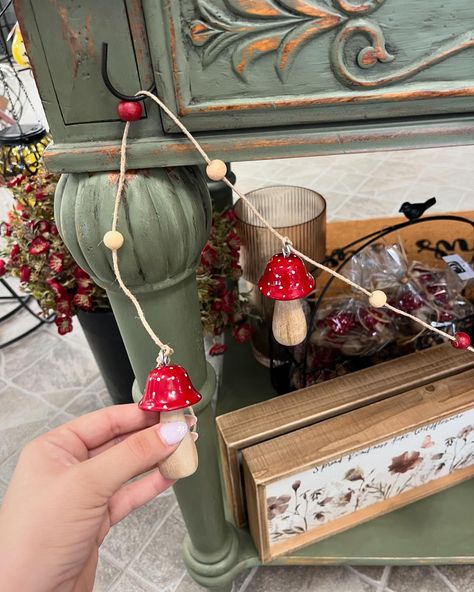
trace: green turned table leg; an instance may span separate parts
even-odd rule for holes
[[[143,170],[127,174],[126,187],[120,211],[118,228],[125,238],[124,246],[119,250],[119,263],[123,280],[139,299],[148,321],[163,341],[175,349],[174,362],[184,365],[204,399],[195,407],[199,420],[199,468],[196,474],[176,484],[175,490],[188,530],[188,537],[185,543],[185,560],[193,578],[208,587],[225,592],[230,589],[232,580],[240,568],[239,557],[242,546],[238,541],[241,537],[225,519],[218,467],[214,416],[210,403],[216,384],[214,372],[205,360],[195,277],[195,268],[209,232],[211,216],[209,192],[199,166]],[[56,216],[62,237],[78,263],[107,291],[136,376],[134,398],[139,398],[149,371],[155,364],[157,349],[139,322],[133,305],[118,288],[112,269],[110,252],[102,244],[103,235],[110,229],[117,178],[115,173],[64,175],[58,186],[55,205]]]

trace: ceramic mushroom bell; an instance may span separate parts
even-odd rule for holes
[[[151,371],[147,379],[144,394],[138,405],[144,411],[160,412],[160,423],[167,423],[179,421],[185,422],[184,410],[200,401],[202,397],[192,384],[190,379],[184,368],[178,365],[160,365]],[[189,476],[196,471],[198,464],[198,458],[195,444],[189,432],[182,441],[174,453],[159,465],[160,472],[165,478],[173,480]]]
[[[313,290],[315,283],[314,278],[308,273],[302,260],[297,255],[280,253],[273,256],[268,263],[264,273],[258,282],[258,286],[262,294],[276,301],[273,316],[272,328],[275,339],[282,345],[291,346],[297,345],[305,339],[307,332],[307,323],[300,299],[304,298]]]

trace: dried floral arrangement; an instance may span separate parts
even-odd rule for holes
[[[0,262],[0,275],[8,274],[19,278],[24,291],[31,294],[37,301],[44,315],[54,314],[54,320],[59,334],[64,335],[72,330],[72,318],[78,310],[90,311],[109,306],[105,291],[94,283],[88,274],[78,266],[63,243],[54,220],[53,196],[59,176],[47,173],[41,166],[35,176],[18,175],[6,183],[13,193],[14,205],[8,215],[8,220],[1,225],[6,245],[0,252],[3,258]]]
[[[22,289],[37,300],[44,316],[54,315],[58,331],[62,336],[73,329],[72,318],[79,310],[92,311],[110,307],[105,291],[93,282],[90,276],[76,264],[58,233],[54,218],[53,197],[59,177],[40,167],[35,176],[18,175],[9,181],[6,186],[13,192],[14,206],[8,214],[8,220],[1,223],[1,232],[5,240],[5,245],[0,251],[0,276],[7,274],[20,280]],[[245,311],[246,301],[245,296],[239,293],[238,282],[241,272],[239,261],[240,242],[235,230],[235,214],[231,208],[221,213],[214,213],[210,237],[202,253],[197,273],[198,290],[203,328],[205,333],[214,337],[216,342],[211,346],[210,355],[223,354],[227,347],[216,339],[229,327],[235,340],[240,343],[247,341],[251,332]]]
[[[78,310],[88,311],[109,306],[105,291],[94,283],[88,274],[78,266],[63,243],[54,220],[53,196],[60,176],[47,173],[42,166],[33,176],[19,175],[8,181],[7,186],[11,189],[15,202],[13,207],[8,214],[8,220],[2,223],[2,233],[6,240],[6,245],[0,253],[4,258],[0,260],[0,275],[8,274],[19,278],[24,291],[32,295],[37,301],[44,315],[54,314],[54,321],[61,336],[72,331],[72,318]]]
[[[210,355],[218,355],[224,353],[226,345],[217,340],[226,327],[231,327],[232,335],[236,342],[241,343],[245,342],[250,338],[251,328],[248,322],[248,301],[245,295],[239,291],[238,281],[242,274],[242,270],[239,264],[240,248],[240,240],[235,230],[236,218],[233,208],[228,208],[222,212],[214,212],[211,231],[208,241],[203,250],[197,272],[198,293],[201,310],[201,318],[204,332],[215,337],[215,342],[210,349]]]

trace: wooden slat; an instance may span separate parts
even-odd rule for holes
[[[259,550],[262,560],[266,561],[291,549],[296,549],[310,542],[319,540],[414,501],[474,476],[474,466],[457,471],[443,478],[419,487],[407,494],[376,504],[349,516],[337,519],[313,533],[309,532],[284,542],[270,546],[267,529],[265,511],[266,487],[271,483],[350,453],[413,430],[419,427],[474,407],[474,370],[469,370],[426,385],[421,386],[396,396],[321,422],[245,449],[242,453],[247,496],[257,495],[257,500],[247,500],[252,537]]]
[[[305,533],[298,537],[298,543],[288,540],[272,545],[272,550],[268,549],[261,560],[268,561],[289,551],[293,551],[304,546],[309,542],[316,542],[383,515],[410,504],[474,477],[474,465],[462,469],[458,470],[448,475],[407,491],[395,497],[362,509],[352,514],[344,516],[318,528],[316,537],[314,531]]]
[[[284,475],[290,475],[335,457],[389,438],[399,433],[408,431],[420,425],[426,424],[474,406],[474,369],[472,369],[408,391],[396,396],[326,420],[245,449],[242,454],[256,482],[267,484],[280,478]],[[317,453],[313,444],[317,442]]]
[[[222,466],[227,496],[230,502],[236,524],[240,527],[245,521],[244,499],[239,462],[239,452],[247,447],[351,410],[462,371],[474,367],[474,356],[454,349],[447,343],[433,348],[416,353],[294,392],[226,414],[217,418],[217,425]]]

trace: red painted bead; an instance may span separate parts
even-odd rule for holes
[[[147,411],[171,411],[181,409],[197,403],[201,398],[199,392],[194,388],[188,375],[183,367],[176,365],[165,365],[153,369],[148,376],[143,396],[138,405],[140,409]]]
[[[314,279],[311,274],[307,272],[303,262],[297,255],[290,255],[286,257],[281,252],[272,257],[268,263],[263,275],[259,280],[258,286],[262,294],[274,300],[293,300],[306,297],[314,287],[315,283]]]
[[[452,343],[451,344],[454,348],[459,349],[466,349],[470,346],[471,342],[470,336],[467,333],[463,332],[456,332],[454,336],[455,340],[450,342]]]
[[[136,121],[140,119],[142,115],[142,106],[140,102],[124,101],[120,101],[117,106],[117,112],[119,117],[124,121]]]

